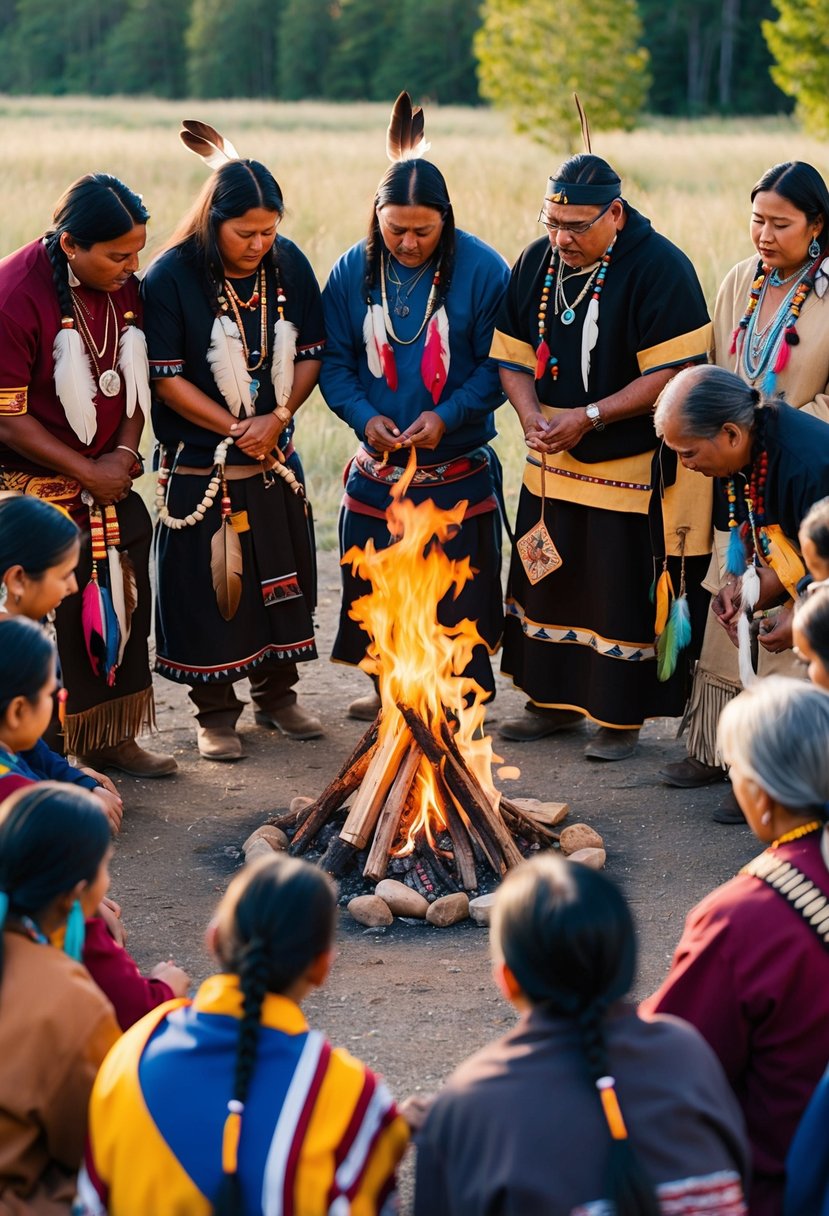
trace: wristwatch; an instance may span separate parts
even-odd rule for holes
[[[605,424],[602,419],[600,410],[598,404],[592,403],[585,407],[586,415],[595,430],[600,431],[605,430]]]

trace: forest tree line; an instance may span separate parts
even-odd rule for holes
[[[579,21],[582,47],[595,27],[597,49],[619,10],[614,0],[560,0],[553,8],[547,0],[367,0],[125,0],[115,5],[108,0],[0,0],[0,91],[19,94],[138,94],[162,97],[389,100],[404,86],[416,97],[446,104],[474,105],[482,102],[474,40],[489,10],[499,10],[531,36],[536,12],[544,38],[556,37],[556,20],[550,33],[550,16]],[[772,0],[634,0],[647,62],[646,110],[654,114],[675,115],[778,113],[793,105],[771,78],[772,59],[761,24],[778,16]],[[570,65],[574,78],[591,72],[590,62]]]

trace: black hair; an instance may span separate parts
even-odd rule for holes
[[[37,579],[63,560],[80,537],[80,530],[68,515],[48,502],[31,495],[10,495],[0,499],[0,582],[7,570],[14,566],[21,566],[29,578]]]
[[[50,259],[62,316],[74,316],[68,278],[68,259],[60,244],[60,238],[65,233],[71,236],[75,244],[85,250],[98,243],[112,241],[130,232],[136,224],[146,224],[150,216],[141,198],[116,177],[102,173],[92,173],[84,176],[72,183],[57,202],[53,216],[53,227],[44,235],[44,243]]]
[[[215,300],[217,311],[225,273],[219,248],[218,227],[227,220],[236,219],[257,208],[276,213],[281,220],[284,213],[284,200],[280,186],[269,170],[258,161],[247,159],[234,159],[219,167],[206,182],[195,203],[164,249],[179,247],[199,264],[204,272],[210,297]],[[268,254],[276,269],[278,241],[274,241]]]
[[[370,216],[366,252],[365,286],[367,294],[378,284],[380,271],[380,260],[384,247],[377,212],[387,205],[425,207],[439,212],[443,220],[443,227],[437,249],[440,278],[440,293],[436,309],[445,301],[451,281],[455,254],[455,226],[454,213],[445,179],[439,169],[432,163],[421,158],[393,162],[378,185]]]
[[[216,951],[224,970],[237,975],[243,1000],[231,1103],[243,1109],[255,1067],[262,1005],[267,993],[284,993],[307,969],[314,960],[332,947],[337,902],[332,882],[321,870],[299,859],[279,854],[254,863],[234,880],[218,911]],[[237,1172],[225,1173],[214,1206],[214,1216],[242,1216],[244,1206]]]
[[[829,495],[819,500],[812,505],[801,522],[799,530],[812,541],[820,557],[824,559],[829,559]]]
[[[25,617],[19,616],[0,621],[0,701],[0,719],[4,718],[11,702],[22,695],[33,703],[46,684],[54,667],[55,647],[51,640],[39,625]]]
[[[829,671],[829,591],[825,588],[817,588],[796,602],[794,620],[798,627],[804,634],[810,646],[825,668]]]
[[[605,1015],[610,1005],[624,997],[633,983],[636,964],[636,936],[631,913],[619,889],[605,875],[546,853],[510,872],[499,890],[493,922],[494,943],[527,999],[556,1016],[572,1019],[579,1028],[586,1075],[594,1085],[610,1073],[604,1034]],[[659,1206],[651,1183],[627,1140],[611,1138],[605,1181],[605,1194],[618,1216],[658,1216]]]
[[[609,186],[618,185],[621,189],[621,179],[614,169],[604,159],[589,153],[578,153],[565,160],[551,176],[555,180],[575,184],[605,185]]]
[[[808,224],[814,223],[822,217],[824,226],[816,238],[822,253],[826,250],[829,239],[829,190],[821,174],[809,163],[797,161],[779,163],[766,171],[753,188],[750,195],[752,203],[758,193],[772,191],[784,198],[805,215]]]
[[[99,801],[88,791],[70,783],[42,782],[14,793],[0,805],[0,894],[8,899],[7,918],[28,916],[37,922],[37,917],[55,898],[72,890],[78,882],[93,882],[112,840],[109,823]],[[0,931],[0,976],[2,972],[2,935]]]
[[[696,438],[709,439],[718,435],[726,423],[762,430],[766,410],[776,408],[773,401],[764,399],[759,390],[746,383],[741,377],[730,371],[714,365],[701,365],[680,371],[666,386],[661,393],[654,416],[656,434],[662,437],[664,416],[675,405],[689,435]]]

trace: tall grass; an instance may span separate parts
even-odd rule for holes
[[[283,229],[308,254],[322,284],[337,256],[365,234],[373,191],[386,166],[384,142],[388,108],[372,104],[340,106],[318,103],[202,102],[175,103],[116,99],[0,98],[4,148],[0,168],[0,253],[10,252],[47,228],[54,202],[69,182],[86,171],[114,172],[142,194],[153,216],[145,262],[170,233],[204,181],[203,166],[179,144],[176,134],[181,117],[201,117],[229,134],[241,153],[265,161],[281,183],[288,207]],[[630,134],[596,132],[593,148],[613,163],[625,179],[625,196],[693,259],[710,303],[727,268],[752,252],[748,237],[749,191],[755,180],[773,163],[792,158],[808,160],[829,178],[829,151],[785,120],[696,123],[655,121]],[[432,107],[426,113],[432,156],[447,178],[458,224],[492,244],[510,262],[539,231],[536,220],[547,176],[566,153],[552,132],[548,150],[511,132],[504,118],[489,111]],[[352,435],[315,394],[300,415],[298,439],[316,512],[320,545],[333,545],[342,467],[356,446]],[[508,499],[515,501],[525,452],[509,406],[500,411],[497,446],[505,465]]]

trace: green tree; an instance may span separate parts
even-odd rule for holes
[[[796,100],[797,113],[808,128],[820,134],[829,133],[829,91],[826,86],[829,69],[829,6],[825,0],[772,0],[780,16],[776,22],[768,21],[763,24],[763,32],[776,62],[772,70],[772,77],[782,90]]]
[[[188,86],[193,96],[203,98],[226,97],[278,97],[277,66],[277,28],[280,9],[275,0],[193,0],[191,18],[185,39],[188,52]]]
[[[575,145],[580,127],[571,94],[577,91],[594,127],[630,129],[646,99],[648,84],[648,53],[641,44],[642,28],[635,0],[600,0],[589,6],[582,0],[560,0],[553,6],[546,0],[485,0],[482,10],[483,22],[474,39],[482,95],[512,114],[515,127],[548,144],[557,140]]]
[[[52,0],[17,0],[9,25],[3,32],[0,78],[3,88],[16,93],[58,93],[62,92],[66,58],[66,38],[68,34],[66,10],[56,10]]]
[[[475,32],[480,24],[480,0],[399,0],[397,22],[399,33],[390,43],[376,65],[373,81],[373,96],[391,100],[404,88],[419,98],[450,104],[475,105],[480,101],[472,43]]]
[[[332,0],[288,0],[280,21],[279,34],[279,67],[280,97],[287,100],[299,100],[305,98],[320,98],[326,94],[325,82],[334,36],[334,16]]]
[[[186,90],[186,59],[184,38],[189,18],[188,4],[172,3],[168,0],[126,0],[123,16],[110,33],[104,45],[102,87],[103,92],[133,94],[150,93],[156,96],[170,98],[183,96]]]
[[[401,34],[398,11],[393,5],[372,0],[340,0],[334,23],[335,46],[331,55],[325,82],[325,97],[337,100],[369,100],[386,99],[386,95],[377,93],[374,82],[378,67],[385,57],[392,54]]]

